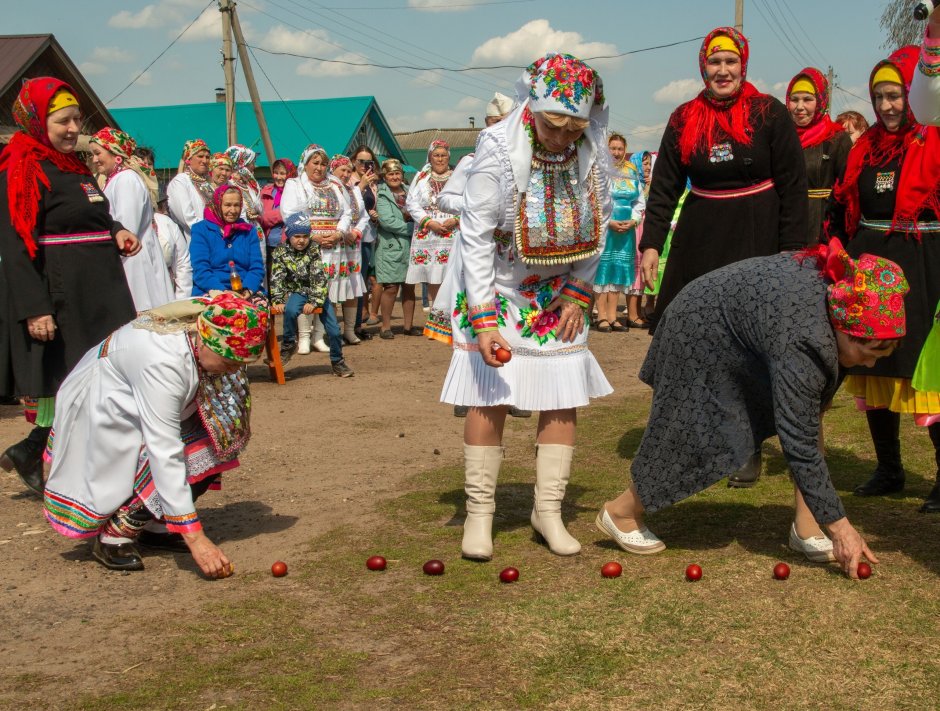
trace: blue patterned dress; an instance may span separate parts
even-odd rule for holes
[[[612,292],[627,292],[632,288],[636,278],[636,227],[628,231],[620,233],[608,228],[605,247],[600,260],[594,283],[595,293]],[[621,221],[642,219],[645,203],[641,183],[634,166],[627,161],[618,176],[612,179],[612,212],[611,219]]]

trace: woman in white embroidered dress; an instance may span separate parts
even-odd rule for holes
[[[426,283],[429,297],[433,301],[443,280],[446,266],[450,257],[454,231],[458,225],[457,217],[439,208],[438,197],[453,172],[449,165],[450,152],[448,143],[441,140],[434,140],[428,150],[428,162],[416,176],[409,189],[406,207],[413,219],[414,225],[406,283],[411,284]],[[405,335],[417,335],[418,328],[414,334],[405,332]]]
[[[305,212],[311,220],[311,239],[318,243],[329,281],[328,302],[316,322],[317,328],[314,340],[319,351],[329,350],[334,344],[327,347],[323,342],[323,318],[328,318],[332,305],[356,299],[362,292],[362,279],[358,271],[351,273],[347,262],[346,239],[352,225],[352,213],[346,191],[340,183],[328,175],[329,157],[320,145],[310,144],[300,157],[298,177],[286,181],[281,202],[281,211],[285,221],[291,214]],[[298,353],[309,353],[311,345],[311,316],[301,315],[298,319]]]
[[[359,296],[365,293],[365,280],[361,272],[363,235],[369,225],[370,217],[366,209],[363,196],[358,186],[350,186],[348,182],[353,170],[351,161],[347,156],[339,154],[333,157],[330,163],[330,173],[339,181],[346,193],[351,213],[351,226],[346,236],[345,243],[347,269],[362,282]],[[361,341],[355,332],[358,303],[358,297],[343,301],[342,308],[344,326],[343,337],[348,345],[358,345]]]
[[[190,240],[192,225],[202,220],[204,210],[211,202],[214,187],[209,179],[210,167],[210,148],[201,138],[185,142],[178,173],[169,183],[166,188],[170,215],[183,231],[188,245]]]
[[[98,173],[105,176],[107,180],[104,190],[112,217],[136,234],[141,244],[141,250],[135,256],[122,256],[123,269],[138,313],[159,306],[175,299],[174,290],[154,227],[154,214],[153,205],[156,200],[157,180],[152,170],[145,169],[134,153],[137,144],[127,133],[107,127],[101,130],[90,139],[93,164]]]
[[[481,134],[464,194],[459,255],[462,270],[449,272],[459,285],[450,307],[454,351],[441,399],[449,404],[470,406],[465,428],[465,487],[468,497],[462,549],[464,557],[485,560],[492,558],[492,525],[496,479],[502,459],[502,431],[509,406],[540,411],[537,440],[535,502],[530,523],[557,555],[578,554],[581,545],[565,529],[561,516],[561,504],[570,474],[576,425],[576,407],[588,405],[589,399],[613,392],[587,345],[585,315],[611,209],[604,134],[607,120],[601,80],[592,68],[568,54],[550,54],[528,67],[517,85],[521,105],[510,116]],[[496,357],[496,349],[510,350],[513,358],[504,363]]]

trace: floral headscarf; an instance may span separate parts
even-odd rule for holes
[[[331,172],[335,172],[336,169],[345,165],[352,165],[351,160],[346,156],[342,154],[336,154],[330,161],[329,168]]]
[[[91,172],[82,160],[74,153],[63,153],[53,148],[49,140],[46,124],[50,103],[59,91],[74,93],[70,86],[61,80],[51,77],[39,77],[24,82],[13,106],[13,118],[21,130],[16,132],[0,156],[0,172],[7,171],[7,198],[11,223],[27,248],[30,258],[35,258],[38,248],[33,235],[39,213],[40,183],[48,187],[49,181],[40,163],[48,159],[62,172],[90,176]]]
[[[535,112],[555,112],[586,119],[590,116],[593,105],[603,105],[605,101],[602,81],[596,71],[581,60],[569,54],[551,53],[533,62],[526,70],[529,80],[528,96],[530,111]]]
[[[227,359],[242,362],[250,362],[256,360],[264,349],[267,333],[268,311],[263,304],[246,300],[231,292],[223,292],[209,301],[197,320],[197,330],[204,345],[218,355]]]
[[[211,203],[204,208],[203,218],[220,227],[223,238],[227,238],[235,233],[250,230],[252,226],[245,221],[239,218],[235,222],[231,223],[226,222],[222,213],[222,203],[224,195],[229,192],[236,192],[244,202],[240,187],[226,183],[216,188],[212,194]]]
[[[211,153],[211,152],[206,142],[201,139],[193,139],[185,142],[182,154],[182,158],[183,162],[188,164],[192,157],[203,151]]]
[[[798,83],[809,82],[813,89],[812,93],[816,98],[816,110],[810,123],[806,126],[795,126],[800,139],[801,146],[805,149],[818,145],[828,140],[838,133],[844,131],[842,125],[833,121],[829,115],[828,96],[828,80],[818,69],[811,67],[806,67],[791,79],[787,89],[787,99],[795,90],[799,92]]]
[[[889,340],[903,337],[906,332],[904,297],[909,292],[909,285],[900,267],[892,261],[867,253],[854,260],[849,256],[838,238],[832,238],[827,245],[817,245],[802,251],[795,257],[799,260],[814,256],[819,272],[829,284],[827,288],[827,302],[830,320],[834,328],[851,336],[872,340],[880,339]]]
[[[210,159],[210,169],[214,169],[220,166],[224,165],[228,166],[230,170],[234,170],[234,163],[227,153],[223,152],[213,153]]]
[[[233,163],[233,172],[230,178],[231,182],[243,190],[249,191],[253,202],[260,193],[260,187],[250,166],[257,159],[257,152],[243,145],[237,144],[229,147],[225,152]]]
[[[137,146],[136,141],[128,134],[122,131],[108,127],[97,132],[89,141],[97,144],[114,155],[122,159],[108,180],[122,170],[129,169],[136,173],[142,180],[149,193],[152,206],[156,205],[158,201],[158,183],[155,171],[142,163],[139,157],[133,154]]]
[[[277,158],[272,166],[272,171],[279,163],[284,167],[287,172],[287,179],[296,178],[297,176],[297,167],[289,158]]]

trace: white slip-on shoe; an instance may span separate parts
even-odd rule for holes
[[[666,548],[665,544],[646,527],[628,532],[624,532],[618,529],[604,508],[598,514],[595,520],[595,524],[598,529],[612,538],[619,547],[628,552],[640,555],[648,555],[660,552]]]
[[[802,553],[809,561],[817,563],[825,563],[837,561],[833,551],[833,545],[831,540],[825,535],[807,538],[800,538],[793,523],[791,526],[789,537],[789,548],[795,552]]]

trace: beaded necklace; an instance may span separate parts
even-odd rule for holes
[[[308,180],[309,184],[313,190],[312,194],[307,192],[307,206],[311,216],[320,217],[338,218],[340,211],[339,202],[331,181],[328,177],[326,180],[316,184]]]

